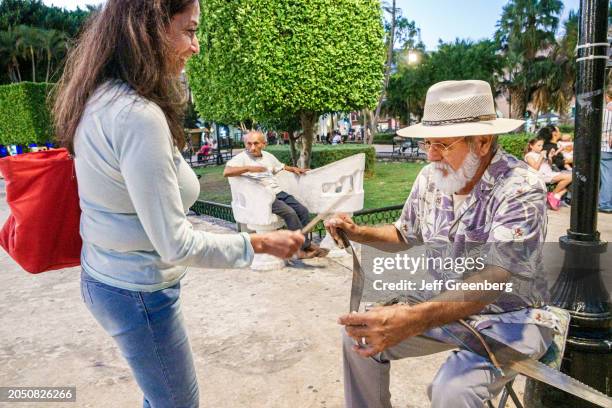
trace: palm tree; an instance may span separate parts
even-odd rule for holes
[[[45,82],[49,82],[51,72],[52,60],[59,60],[65,52],[67,46],[68,36],[63,32],[55,30],[42,30],[40,34],[41,48],[44,49],[46,55],[47,63]]]
[[[15,32],[17,37],[16,46],[17,49],[21,55],[25,60],[30,60],[31,64],[32,74],[31,80],[36,83],[36,62],[41,56],[42,32],[43,30],[33,27],[22,25],[16,27]]]
[[[551,104],[553,109],[559,112],[561,122],[567,121],[567,115],[571,101],[575,94],[576,66],[576,47],[578,39],[578,12],[570,11],[568,18],[564,23],[564,35],[558,43],[553,52],[551,60],[553,60],[555,68],[554,73],[550,78],[552,91],[551,94]]]
[[[16,47],[17,37],[13,30],[10,29],[6,31],[0,31],[0,52],[1,60],[6,62],[6,67],[10,81],[13,82],[21,82],[21,74],[18,60],[19,54]]]
[[[510,65],[506,68],[515,74],[511,75],[511,83],[507,84],[517,116],[522,117],[526,111],[528,103],[532,100],[534,92],[544,84],[542,74],[550,65],[546,55],[555,46],[555,35],[563,5],[560,0],[511,0],[503,9],[501,17],[497,24],[495,38],[505,56],[510,58]],[[538,96],[539,103],[543,101],[543,90]]]

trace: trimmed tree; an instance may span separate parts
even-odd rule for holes
[[[286,121],[286,117],[298,117],[304,134],[299,163],[303,168],[309,165],[315,124],[319,115],[330,112],[344,112],[375,107],[383,81],[384,53],[384,34],[380,4],[377,0],[247,0],[237,2],[228,2],[224,0],[201,1],[201,23],[199,31],[201,53],[188,63],[188,75],[197,110],[205,119],[227,123],[233,123],[251,120],[258,122]]]
[[[4,145],[15,144],[25,145],[29,143],[44,143],[53,139],[53,131],[47,99],[53,84],[25,82],[0,86],[0,144]]]

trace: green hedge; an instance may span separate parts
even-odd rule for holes
[[[373,146],[363,145],[313,145],[311,161],[311,168],[317,168],[346,157],[360,153],[366,153],[366,158],[365,171],[369,174],[373,174],[375,161],[375,150]],[[273,145],[266,148],[267,151],[275,156],[280,161],[286,164],[291,164],[291,157],[288,145]]]
[[[498,141],[501,147],[507,152],[513,155],[518,159],[523,160],[524,154],[524,150],[527,145],[529,140],[533,137],[535,137],[535,134],[527,133],[516,133],[514,134],[510,134],[500,135]]]
[[[376,133],[374,136],[373,143],[376,144],[393,144],[393,138],[395,137],[395,133]]]
[[[26,145],[30,143],[44,143],[52,139],[53,133],[50,113],[47,104],[47,95],[52,84],[42,83],[22,82],[20,83],[0,86],[0,144],[6,145],[15,144]]]
[[[561,133],[568,133],[573,134],[574,132],[574,125],[560,125],[558,126]]]

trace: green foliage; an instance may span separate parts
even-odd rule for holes
[[[314,145],[312,151],[311,168],[317,168],[341,159],[350,156],[360,153],[365,153],[366,157],[365,172],[369,173],[373,172],[375,160],[375,150],[373,146],[365,145]],[[275,145],[266,147],[266,151],[274,155],[280,161],[291,166],[291,155],[288,145]]]
[[[18,144],[25,145],[32,142],[43,143],[52,139],[53,133],[51,119],[47,103],[47,97],[51,84],[41,83],[21,82],[20,84],[0,85],[0,144]]]
[[[512,155],[521,160],[523,160],[524,155],[524,151],[530,139],[536,135],[529,133],[516,133],[512,134],[500,135],[498,141],[499,145],[508,153]]]
[[[40,0],[0,0],[0,83],[11,83],[23,81],[44,82],[52,82],[60,76],[68,46],[68,40],[75,37],[94,7],[89,5],[86,10],[69,11],[58,7],[44,5]]]
[[[2,0],[0,3],[0,30],[7,30],[18,25],[25,25],[47,29],[52,29],[65,32],[72,38],[79,32],[80,28],[95,7],[89,5],[84,9],[77,8],[76,10],[71,11],[55,6],[47,6],[40,0]]]
[[[555,35],[560,20],[563,4],[561,0],[511,0],[503,8],[501,17],[497,24],[495,39],[506,60],[506,69],[510,76],[505,85],[512,95],[513,109],[515,117],[522,117],[526,111],[528,103],[532,102],[541,110],[550,103],[550,96],[551,90],[546,88],[546,82],[553,76],[553,72],[559,63],[548,55],[556,44]]]
[[[575,130],[575,129],[574,125],[558,125],[559,129],[561,133],[567,133],[574,134]]]
[[[437,51],[422,56],[422,63],[415,65],[401,64],[396,74],[391,77],[387,93],[388,97],[385,109],[393,115],[399,116],[403,123],[408,123],[408,108],[412,115],[418,117],[422,116],[427,89],[432,85],[440,81],[451,80],[477,79],[489,82],[494,93],[497,88],[497,78],[502,69],[502,60],[497,53],[496,43],[487,39],[477,42],[457,39],[454,43],[440,43]]]
[[[287,116],[298,117],[305,112],[319,113],[357,110],[375,106],[382,81],[384,58],[383,30],[380,3],[376,0],[250,0],[236,2],[222,0],[201,1],[201,22],[199,30],[201,53],[188,62],[189,81],[198,112],[204,118],[224,123],[234,123],[250,119],[266,122]]]
[[[395,133],[377,133],[376,135],[375,133],[373,140],[373,144],[393,144],[393,138],[395,137]]]

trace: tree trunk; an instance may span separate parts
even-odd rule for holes
[[[48,50],[47,52],[47,66],[46,77],[45,82],[48,83],[49,81],[50,72],[51,60],[51,54]]]
[[[310,166],[312,147],[313,142],[315,121],[317,120],[317,114],[311,111],[307,111],[300,114],[300,120],[303,132],[303,137],[300,158],[298,164],[299,167],[304,168],[309,168]]]
[[[364,115],[366,119],[367,123],[367,128],[370,132],[369,138],[366,133],[364,137],[364,142],[367,144],[373,144],[374,137],[377,132],[377,119],[374,112],[368,109],[364,109]]]
[[[384,80],[382,89],[374,115],[372,122],[374,123],[374,127],[377,127],[378,119],[379,119],[382,106],[386,94],[386,90],[389,82],[391,68],[393,57],[394,36],[396,20],[396,0],[392,0],[391,21],[391,25],[390,29],[388,46],[387,55],[387,60],[385,69]],[[375,129],[371,128],[371,140],[368,144],[372,144]]]
[[[335,129],[335,120],[334,122],[335,114],[333,113],[330,114],[331,127],[332,139]]]
[[[290,134],[289,138],[290,146],[290,150],[291,156],[292,166],[297,166],[299,157],[298,154],[296,147],[296,142],[297,138],[295,138]]]
[[[35,63],[33,47],[31,46],[30,45],[30,50],[32,61],[32,82],[36,82],[35,69]]]
[[[17,74],[18,82],[21,82],[22,80],[21,74],[20,71],[19,64],[16,58],[15,61],[15,66]]]

